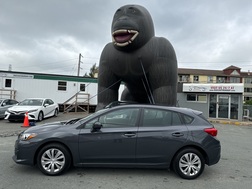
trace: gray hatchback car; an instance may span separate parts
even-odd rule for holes
[[[21,133],[15,143],[15,154],[12,159],[17,163],[29,165],[33,165],[37,164],[40,170],[47,175],[59,175],[66,171],[71,165],[79,167],[115,167],[138,168],[171,168],[181,177],[185,179],[195,179],[202,173],[206,164],[210,166],[217,163],[220,158],[221,147],[219,141],[216,137],[217,133],[217,129],[202,116],[202,112],[186,108],[170,107],[154,105],[129,104],[103,109],[82,119],[74,119],[62,122],[58,122],[31,127]]]

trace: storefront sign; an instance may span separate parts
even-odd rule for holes
[[[214,93],[222,93],[220,92],[229,93],[243,93],[244,89],[244,87],[243,83],[236,83],[230,84],[232,83],[211,84],[202,84],[188,83],[184,83],[183,86],[183,92],[197,92]]]

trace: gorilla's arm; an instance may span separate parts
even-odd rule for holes
[[[107,48],[108,47],[105,47],[102,53],[100,60],[99,68],[98,87],[98,102],[97,106],[96,111],[103,108],[110,103],[118,100],[118,91],[120,86],[121,80],[118,78],[116,76],[111,70],[109,54],[105,52],[109,52]]]
[[[149,72],[148,77],[152,91],[153,97],[156,104],[159,104],[171,106],[176,106],[177,96],[177,61],[174,49],[168,40],[164,38],[157,38],[157,36],[153,42],[156,47],[155,49],[156,53],[157,56],[155,57],[154,62],[150,68]]]

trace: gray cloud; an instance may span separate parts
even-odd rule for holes
[[[153,1],[143,0],[122,0],[118,1],[112,0],[72,0],[46,0],[42,1],[36,0],[9,0],[7,1],[0,1],[0,70],[7,70],[11,63],[13,71],[41,72],[45,73],[66,74],[76,75],[77,71],[78,56],[80,52],[83,56],[83,61],[81,74],[85,74],[94,63],[98,64],[101,51],[106,44],[111,41],[110,30],[113,15],[117,8],[125,4],[139,4],[145,6],[152,15],[155,27],[156,36],[161,36],[167,38],[173,45],[176,51],[179,67],[203,69],[223,69],[231,65],[241,67],[243,71],[252,70],[251,36],[252,28],[250,19],[252,15],[252,2],[249,0],[224,0],[220,1],[216,0],[210,1],[185,0],[177,1],[170,0],[166,1],[160,0]]]

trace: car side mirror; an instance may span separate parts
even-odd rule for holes
[[[103,125],[99,122],[95,122],[93,125],[92,130],[92,132],[95,132],[100,131],[100,130],[102,126]]]
[[[46,107],[50,105],[46,103],[45,105],[44,103],[44,107]]]
[[[6,106],[6,105],[5,101],[2,105],[2,106]]]

